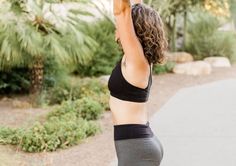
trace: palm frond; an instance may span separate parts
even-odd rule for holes
[[[22,15],[17,15],[12,12],[10,7],[7,9],[0,11],[0,34],[0,70],[1,70],[7,67],[12,67],[16,65],[25,65],[27,62],[29,65],[36,56],[41,56],[45,57],[50,56],[55,57],[55,59],[63,64],[80,63],[85,63],[90,60],[93,55],[93,50],[97,47],[97,43],[83,31],[86,23],[77,16],[79,15],[88,15],[88,12],[85,12],[82,10],[74,15],[72,11],[66,18],[61,18],[57,12],[56,14],[53,10],[47,12],[51,12],[55,16],[56,20],[56,24],[45,18],[45,14],[46,15],[43,1],[38,2],[31,0],[29,0],[27,4],[27,11]],[[85,1],[80,1],[81,3],[85,3]]]

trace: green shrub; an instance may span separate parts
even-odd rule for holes
[[[47,114],[47,119],[50,119],[51,117],[55,117],[59,118],[63,116],[64,114],[71,113],[76,113],[75,107],[74,106],[74,102],[69,100],[70,101],[63,101],[61,105],[58,105],[54,107],[54,109]]]
[[[65,148],[76,144],[83,139],[91,135],[94,135],[98,130],[98,126],[93,123],[92,123],[80,118],[76,118],[63,120],[54,117],[48,121],[44,124],[40,124],[39,122],[36,122],[32,127],[25,131],[20,145],[22,149],[23,150],[29,152],[53,151],[54,151],[59,148]],[[67,116],[70,114],[66,114],[63,116]],[[71,114],[70,117],[72,117]]]
[[[20,146],[23,151],[32,152],[50,151],[54,151],[59,148],[65,148],[77,144],[82,140],[87,137],[94,135],[98,132],[101,132],[101,128],[94,120],[98,119],[102,113],[104,109],[101,104],[92,98],[86,97],[73,101],[71,100],[63,101],[61,105],[55,106],[53,110],[47,114],[45,123],[41,123],[37,120],[31,127],[25,128],[12,129],[8,127],[0,127],[0,144],[11,144]]]
[[[195,60],[200,60],[206,58],[204,57],[221,56],[227,57],[232,61],[234,61],[236,57],[236,49],[235,45],[236,41],[236,36],[233,32],[229,32],[219,31],[218,29],[220,25],[219,22],[216,17],[210,15],[205,12],[203,13],[199,13],[195,16],[194,16],[189,25],[188,30],[188,39],[186,51],[191,53],[192,54],[193,54]]]
[[[108,99],[109,99],[107,86],[99,81],[98,79],[94,78],[78,78],[80,79],[76,79],[75,83],[71,83],[70,80],[65,81],[64,83],[60,84],[57,86],[48,90],[48,93],[47,100],[49,100],[49,104],[59,104],[67,100],[76,100],[85,97],[89,96],[90,97],[102,104],[103,108],[105,109],[109,108]]]
[[[19,144],[22,132],[22,130],[14,129],[13,129],[9,127],[0,127],[0,144],[12,144],[14,145]]]
[[[162,74],[172,72],[173,69],[175,65],[175,62],[171,62],[169,61],[164,64],[162,65],[159,64],[155,65],[153,69],[153,73],[158,74]]]
[[[48,95],[47,96],[47,100],[49,100],[49,103],[50,105],[55,104],[59,104],[63,102],[64,101],[69,99],[72,91],[72,86],[68,80],[66,80],[58,84],[50,89],[47,90]]]
[[[92,98],[90,97],[83,97],[83,98],[73,101],[65,101],[59,106],[58,106],[52,111],[47,115],[47,119],[52,119],[50,118],[55,117],[59,118],[64,117],[64,115],[68,113],[72,113],[76,115],[75,116],[79,118],[82,117],[83,119],[90,120],[95,120],[99,118],[102,113],[104,109],[101,104]]]
[[[78,65],[78,66],[74,73],[75,73],[81,76],[97,76],[110,74],[115,64],[118,60],[122,53],[120,50],[119,46],[117,44],[114,39],[115,37],[115,33],[114,35],[115,28],[114,24],[110,21],[104,18],[92,23],[90,23],[86,29],[86,33],[92,37],[99,45],[94,53],[93,59],[87,64],[85,65]]]
[[[95,94],[90,97],[95,101],[96,101],[101,104],[101,105],[103,108],[103,110],[109,110],[110,109],[109,102],[109,95],[110,95],[108,91],[108,89],[106,93]]]
[[[107,87],[108,86],[102,83],[97,79],[91,78],[93,79],[85,78],[87,79],[82,79],[82,81],[80,81],[81,85],[81,92],[80,97],[88,97],[88,96],[94,100],[98,102],[102,105],[103,109],[105,110],[109,109],[109,92]]]
[[[99,102],[92,100],[94,99],[87,97],[85,97],[81,99],[75,101],[75,107],[78,113],[78,115],[87,120],[95,120],[99,118],[103,110],[103,108],[100,103],[97,103]]]
[[[81,118],[77,118],[76,113],[70,112],[63,115],[59,118],[54,116],[47,121],[43,124],[38,121],[34,123],[32,127],[28,128],[20,129],[13,129],[5,127],[0,127],[0,144],[8,144],[17,145],[24,151],[31,152],[54,151],[59,148],[66,148],[79,143],[85,138],[94,135],[98,132],[102,132],[100,126],[94,121],[88,121]]]
[[[45,129],[43,125],[38,122],[34,122],[36,123],[30,128],[25,130],[20,143],[20,147],[21,147],[23,151],[32,152],[38,152],[43,151],[46,147],[45,139],[44,139],[46,135],[47,134]]]

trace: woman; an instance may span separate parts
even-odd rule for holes
[[[143,4],[141,0],[136,0],[132,1],[133,5],[131,7],[131,2],[128,0],[114,0],[114,12],[116,23],[116,39],[122,47],[124,54],[113,70],[108,83],[108,87],[110,91],[110,98],[109,102],[111,111],[114,128],[114,139],[116,152],[118,159],[118,166],[159,166],[163,156],[163,148],[159,140],[153,133],[149,125],[148,116],[146,107],[152,82],[152,65],[154,64],[163,62],[164,58],[163,53],[167,46],[165,38],[161,19],[158,13],[151,8]]]

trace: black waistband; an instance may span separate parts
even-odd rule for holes
[[[153,135],[153,133],[149,125],[149,122],[145,123],[147,124],[128,124],[114,125],[114,140],[128,139],[135,138],[145,138],[152,137]]]

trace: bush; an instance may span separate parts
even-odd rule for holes
[[[115,28],[114,24],[110,21],[104,18],[105,19],[101,19],[94,23],[90,23],[86,29],[86,33],[92,37],[99,45],[94,53],[93,59],[87,64],[85,65],[78,65],[78,66],[74,73],[75,73],[81,76],[97,76],[110,74],[115,64],[118,60],[122,53],[114,39],[115,37],[115,33],[114,35]]]
[[[52,117],[57,117],[59,118],[68,113],[74,113],[72,112],[76,113],[75,107],[74,106],[74,102],[69,100],[70,101],[63,101],[61,105],[58,105],[54,107],[54,109],[47,114],[47,119],[50,119]]]
[[[21,135],[22,135],[22,131],[17,129],[13,129],[8,127],[0,127],[0,144],[11,144],[16,145],[20,143]]]
[[[81,118],[76,118],[68,119],[68,117],[73,117],[75,117],[71,114],[66,114],[63,116],[68,116],[63,120],[56,118],[57,117],[52,118],[44,124],[39,124],[41,123],[37,122],[30,128],[25,131],[20,144],[22,150],[29,152],[53,151],[54,151],[59,148],[66,148],[70,146],[78,144],[81,140],[89,136],[93,135],[98,131],[100,131],[98,125],[94,122],[87,121]]]
[[[102,107],[97,102],[87,98],[86,99],[82,99],[75,102],[71,101],[63,102],[62,106],[57,106],[54,110],[47,115],[47,119],[45,123],[41,123],[37,121],[32,125],[32,127],[20,129],[13,129],[6,127],[0,127],[0,144],[8,144],[19,145],[23,151],[32,152],[50,151],[54,151],[59,148],[66,148],[73,145],[78,144],[82,140],[87,137],[94,135],[98,132],[101,132],[101,127],[92,119],[97,119],[101,113]],[[85,117],[86,119],[81,118]],[[85,109],[89,109],[86,111]]]
[[[75,80],[76,83],[72,83],[68,80],[49,90],[48,93],[47,100],[49,100],[49,104],[58,104],[62,103],[62,102],[70,99],[72,100],[76,100],[85,97],[89,96],[90,97],[94,100],[102,104],[103,108],[105,109],[109,108],[108,103],[108,99],[109,99],[107,86],[99,81],[98,79],[94,78],[84,78],[82,79],[80,78]]]
[[[105,110],[109,109],[109,92],[107,87],[108,86],[102,83],[97,79],[91,79],[85,78],[87,79],[82,79],[81,84],[81,97],[86,97],[88,96],[102,105],[103,109]]]
[[[104,109],[101,104],[89,97],[83,97],[83,98],[73,101],[64,101],[61,106],[58,106],[52,111],[48,114],[47,118],[50,119],[53,117],[57,117],[59,118],[64,117],[64,115],[68,113],[72,113],[76,115],[76,117],[81,118],[88,120],[97,120],[100,116],[102,113]]]
[[[68,80],[66,80],[64,81],[60,83],[59,83],[55,86],[50,89],[47,90],[48,95],[46,100],[48,100],[50,105],[55,104],[59,104],[63,102],[64,101],[69,99],[72,92],[72,86]]]
[[[98,102],[93,100],[94,99],[87,97],[85,97],[81,99],[75,101],[75,107],[78,113],[78,115],[87,120],[95,120],[99,118],[103,110],[103,108]]]
[[[172,72],[173,69],[175,65],[175,62],[167,62],[163,65],[161,65],[159,64],[155,65],[153,69],[153,73],[158,74],[162,74]]]
[[[236,40],[236,35],[231,32],[227,32],[219,31],[218,29],[220,25],[218,19],[213,16],[209,14],[205,13],[198,13],[192,20],[188,28],[188,41],[186,51],[191,53],[192,54],[193,54],[195,60],[200,60],[206,58],[204,57],[221,56],[227,57],[232,61],[234,61],[236,57],[236,50],[235,46]]]

